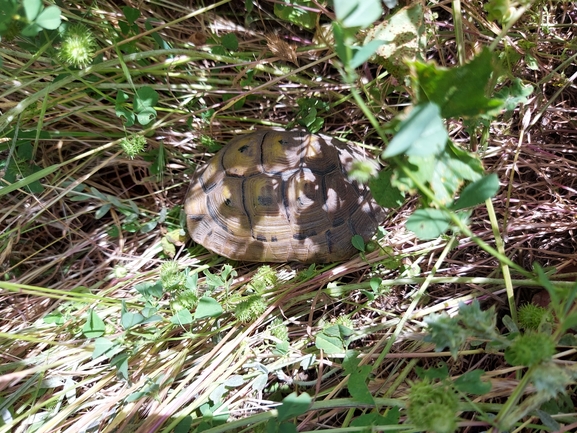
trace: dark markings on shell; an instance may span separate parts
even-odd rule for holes
[[[224,201],[224,203],[225,205],[230,207],[232,204],[231,200],[228,198],[227,197]]]
[[[256,238],[256,240],[263,242],[267,242],[267,238],[265,236],[261,235],[257,235]]]
[[[327,230],[325,233],[325,237],[327,244],[327,248],[330,255],[333,251],[333,244],[334,244],[333,240],[333,236],[330,230]]]
[[[281,180],[280,188],[282,204],[282,208],[284,209],[288,224],[289,223],[291,223],[291,218],[289,204],[288,198],[286,194],[286,184],[285,180]]]
[[[312,230],[311,229],[308,233],[300,232],[293,234],[293,238],[296,240],[305,240],[310,237],[317,235],[316,231]]]
[[[271,206],[273,203],[273,197],[269,196],[258,196],[257,199],[259,205],[264,206]]]
[[[220,226],[226,233],[230,233],[228,227],[222,220],[219,216],[215,208],[210,199],[210,197],[207,197],[206,202],[208,213],[212,220]]]
[[[244,145],[242,146],[237,150],[241,153],[244,153],[249,147],[248,145]]]
[[[332,227],[337,227],[341,226],[345,222],[344,218],[340,217],[333,219]]]
[[[210,185],[206,185],[202,176],[202,174],[199,178],[199,181],[202,189],[205,194],[209,194],[216,186],[217,184],[218,183],[214,182]],[[205,171],[204,169],[203,172]]]
[[[271,238],[271,242],[277,242],[278,240],[279,239],[275,236],[272,236]]]
[[[188,215],[188,218],[192,221],[199,222],[203,220],[204,218],[204,216],[200,215]]]

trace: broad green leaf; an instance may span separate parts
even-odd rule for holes
[[[477,205],[494,196],[497,192],[499,188],[499,180],[497,174],[492,173],[468,185],[463,190],[460,195],[460,197],[454,204],[452,208],[456,210],[465,208]]]
[[[398,425],[400,418],[400,411],[398,407],[393,407],[386,412],[385,417],[376,412],[367,413],[356,418],[351,422],[351,427],[367,427],[375,425],[381,426],[386,425]]]
[[[98,337],[94,342],[94,350],[92,354],[92,359],[95,359],[99,357],[108,353],[109,359],[111,355],[108,352],[116,345],[113,342],[103,337]]]
[[[354,235],[351,240],[352,243],[355,248],[360,251],[365,251],[365,243],[363,237],[359,235]]]
[[[204,296],[199,299],[199,301],[196,310],[194,314],[194,319],[196,320],[209,317],[217,317],[221,315],[223,311],[222,306],[214,299],[210,297]]]
[[[140,229],[140,233],[148,233],[155,229],[157,227],[158,223],[157,221],[151,221],[142,225]]]
[[[371,369],[371,366],[365,366],[364,371],[356,372],[351,374],[349,378],[347,387],[351,395],[355,401],[366,404],[373,405],[374,401],[366,382],[367,376]]]
[[[138,291],[141,295],[145,296],[151,296],[157,298],[163,297],[163,290],[162,285],[159,281],[155,282],[151,282],[141,282],[134,286],[134,289]]]
[[[92,308],[88,312],[86,321],[82,328],[82,332],[86,338],[94,338],[102,336],[105,332],[105,326],[104,322]]]
[[[281,405],[276,408],[278,415],[278,421],[281,422],[285,421],[303,414],[308,410],[312,402],[311,397],[307,393],[303,393],[297,396],[295,391],[284,398]]]
[[[45,316],[43,318],[44,323],[49,324],[54,324],[61,325],[66,322],[66,320],[63,314],[57,311],[53,311]]]
[[[503,101],[504,105],[503,109],[507,111],[513,111],[519,104],[524,105],[528,103],[528,96],[532,94],[534,90],[534,86],[527,84],[525,86],[520,78],[514,78],[511,85],[502,89],[494,95]]]
[[[35,20],[35,19],[39,14],[42,8],[42,0],[23,0],[22,2],[27,20],[31,22]]]
[[[385,43],[384,41],[374,40],[367,43],[361,47],[353,47],[353,51],[354,53],[349,65],[350,68],[354,69],[360,66],[364,63],[374,54],[378,47]]]
[[[194,319],[192,315],[189,310],[183,309],[177,312],[172,318],[171,316],[170,322],[176,325],[184,325],[192,323]]]
[[[379,172],[377,177],[370,180],[369,183],[370,190],[372,195],[378,204],[386,208],[396,208],[401,206],[404,201],[404,193],[402,192],[391,184],[391,177],[394,172],[390,169],[384,169]]]
[[[60,9],[56,6],[52,5],[53,6],[49,6],[41,12],[35,20],[36,24],[43,28],[48,30],[52,30],[56,29],[60,26],[61,22],[61,13]]]
[[[409,218],[406,223],[407,229],[413,232],[419,239],[424,240],[434,239],[445,233],[448,229],[450,224],[450,218],[444,211],[437,209],[431,209],[429,208],[416,210]]]
[[[155,109],[151,107],[148,107],[141,110],[137,113],[137,117],[138,121],[141,125],[145,126],[149,123],[154,119],[155,119],[157,114]]]
[[[325,333],[321,332],[316,337],[315,341],[315,345],[318,349],[322,350],[327,354],[339,354],[345,352],[345,348],[342,340],[338,337],[330,336]]]
[[[368,27],[374,22],[379,19],[383,12],[381,0],[334,0],[334,6],[336,18],[345,28],[354,28],[359,27],[363,29]]]
[[[480,369],[476,369],[468,372],[462,375],[454,381],[455,387],[460,391],[467,394],[482,395],[487,393],[491,390],[492,386],[491,382],[484,382],[480,379],[484,373],[484,371]]]
[[[441,107],[441,117],[446,118],[472,117],[495,111],[504,105],[500,99],[493,99],[485,97],[486,89],[492,74],[497,73],[492,52],[486,48],[476,57],[467,64],[452,68],[439,67],[432,63],[412,62],[416,73],[415,82],[417,89],[417,99],[419,103],[430,102],[435,103]]]
[[[129,376],[128,373],[128,361],[129,355],[123,352],[115,356],[110,360],[110,364],[115,367],[116,367],[118,375],[125,380],[127,380]]]
[[[238,49],[238,40],[237,36],[233,33],[228,33],[221,38],[221,42],[224,47],[230,51],[237,51]]]
[[[112,206],[110,203],[106,203],[98,209],[96,211],[94,214],[94,218],[98,220],[105,216],[108,213]]]
[[[441,380],[445,379],[449,377],[449,372],[447,364],[444,362],[440,362],[437,367],[433,367],[426,369],[416,366],[415,371],[419,378],[424,379],[429,379],[432,381],[437,380]]]
[[[420,59],[424,57],[426,42],[423,7],[419,1],[398,10],[381,23],[368,30],[364,43],[378,40],[384,42],[377,50],[373,61],[383,65],[389,73],[399,80],[403,80],[408,77],[409,69],[406,60]]]
[[[408,117],[401,122],[399,130],[396,134],[383,153],[383,158],[388,158],[399,155],[404,154],[411,156],[426,156],[438,154],[444,149],[448,139],[448,133],[440,116],[440,109],[435,103],[425,103],[417,106],[409,113]]]
[[[121,326],[126,330],[127,330],[141,324],[145,321],[145,317],[140,313],[128,312],[123,312],[121,316]]]
[[[453,145],[449,140],[445,150],[446,151],[437,156],[428,156],[424,157],[412,156],[408,158],[409,164],[408,168],[411,172],[412,178],[404,172],[396,172],[391,178],[392,185],[402,191],[412,191],[416,189],[413,178],[425,185],[429,185],[433,191],[437,200],[446,205],[450,206],[457,191],[467,181],[475,182],[483,176],[483,166],[477,157]]]
[[[126,127],[130,127],[134,125],[135,121],[135,116],[133,112],[124,106],[124,102],[128,101],[129,97],[126,93],[122,91],[118,91],[115,103],[115,113],[117,117],[124,118],[125,120],[124,124]]]
[[[300,5],[310,8],[315,8],[314,3],[310,0],[286,0],[280,1],[274,3],[274,14],[279,18],[305,28],[312,29],[315,27],[317,18],[317,13],[297,7]]]
[[[27,25],[22,29],[21,33],[23,36],[27,36],[32,37],[37,35],[37,34],[43,29],[39,26],[34,22]]]
[[[146,108],[153,107],[157,104],[159,97],[158,93],[152,88],[148,86],[143,86],[137,90],[134,100],[134,111],[139,112]]]
[[[141,13],[139,9],[134,8],[126,6],[122,8],[122,10],[127,22],[131,25],[135,23],[135,22],[141,15]]]

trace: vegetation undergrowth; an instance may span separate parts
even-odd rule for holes
[[[38,0],[0,0],[0,237],[1,295],[0,432],[135,432],[458,431],[573,431],[577,426],[575,407],[577,307],[575,217],[576,129],[576,7],[572,1],[426,1],[400,5],[394,0],[278,0],[194,2],[199,5],[150,2],[51,3]],[[370,184],[374,196],[391,214],[373,243],[351,239],[360,254],[345,263],[307,266],[238,263],[223,259],[187,241],[181,206],[191,173],[223,144],[246,130],[274,126],[298,127],[327,133],[366,146],[384,166],[376,177],[362,165],[350,174]]]

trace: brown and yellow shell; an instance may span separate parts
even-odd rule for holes
[[[351,242],[353,235],[361,235],[366,242],[373,236],[378,226],[384,220],[385,212],[374,200],[367,187],[350,180],[347,175],[355,160],[369,160],[365,153],[332,137],[297,131],[262,130],[235,138],[226,145],[194,173],[184,204],[188,230],[193,240],[219,255],[241,261],[323,263],[343,260],[352,256],[356,251]]]

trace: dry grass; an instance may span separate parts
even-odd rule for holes
[[[294,390],[312,395],[316,405],[297,424],[302,432],[346,425],[362,408],[351,403],[340,358],[327,356],[314,347],[315,336],[327,325],[344,319],[354,332],[350,346],[363,354],[363,363],[373,366],[368,388],[381,405],[404,407],[409,379],[415,379],[414,366],[428,367],[445,360],[453,377],[481,367],[494,384],[492,392],[477,399],[486,410],[505,401],[518,383],[515,371],[500,358],[467,346],[456,360],[423,341],[423,317],[434,311],[455,312],[458,303],[480,295],[485,307],[496,305],[501,315],[508,314],[499,262],[465,238],[448,251],[446,239],[423,243],[404,229],[404,222],[416,204],[413,198],[387,219],[386,251],[312,270],[292,265],[273,266],[280,282],[265,291],[266,310],[245,324],[229,311],[219,319],[196,320],[192,325],[173,326],[170,294],[159,299],[156,308],[163,320],[127,330],[121,324],[122,310],[141,311],[145,301],[134,288],[138,283],[159,281],[159,265],[170,259],[161,243],[167,232],[180,227],[179,211],[190,175],[211,153],[213,143],[224,143],[243,130],[294,123],[300,97],[319,98],[331,107],[318,115],[325,120],[323,131],[378,148],[383,146],[332,64],[333,49],[313,42],[313,34],[276,19],[270,1],[259,1],[250,15],[244,13],[244,2],[228,2],[199,14],[185,4],[98,2],[98,10],[85,20],[97,37],[105,66],[57,81],[55,76],[66,71],[53,63],[54,53],[49,49],[35,57],[17,45],[19,38],[0,47],[4,65],[0,73],[0,123],[5,130],[46,131],[51,137],[32,138],[35,166],[56,168],[41,179],[43,190],[34,194],[22,188],[3,195],[0,216],[0,270],[4,276],[0,293],[0,407],[11,411],[13,422],[0,427],[0,432],[169,431],[188,415],[195,426],[208,408],[230,414],[228,431],[242,431],[244,418],[262,422],[281,396]],[[510,73],[536,86],[526,105],[491,124],[486,149],[480,150],[487,171],[498,173],[502,188],[493,201],[507,257],[529,271],[534,263],[553,269],[555,280],[576,280],[577,108],[575,49],[577,10],[573,2],[539,1],[509,33]],[[160,94],[157,119],[146,128],[125,128],[114,112],[117,90],[132,91],[120,63],[124,62],[136,87],[151,86]],[[369,101],[381,123],[389,121],[411,101],[407,89],[372,64],[361,70]],[[430,23],[429,58],[449,67],[457,64],[451,7],[446,1],[431,7],[438,20]],[[199,288],[211,289],[202,271],[221,272],[226,261],[192,245],[177,243],[175,258],[181,268],[199,274]],[[495,28],[478,2],[464,2],[466,49],[491,43]],[[112,42],[124,4],[140,9],[139,33],[131,37],[135,54],[124,53],[122,62]],[[213,294],[224,306],[251,292],[248,284],[260,265],[233,262],[236,274],[227,291],[216,287]],[[90,310],[106,322],[106,336],[118,349],[117,358],[92,357],[96,343],[82,334]],[[125,156],[117,144],[129,131],[146,135],[148,153],[133,160]],[[485,206],[480,206],[471,218],[473,232],[491,246],[496,242]],[[237,52],[211,54],[209,38],[234,32],[240,41]],[[290,344],[286,353],[279,354],[270,327],[274,318],[287,325]],[[528,302],[538,288],[514,274],[516,302]],[[157,51],[144,26],[148,17],[172,50]],[[296,65],[287,54],[271,52],[271,37],[296,45]],[[452,139],[466,147],[471,140],[464,128],[457,123],[451,129]],[[369,278],[382,277],[387,288],[370,300]],[[95,217],[110,195],[121,202],[100,218]],[[159,174],[150,171],[161,148],[166,158]],[[463,414],[462,431],[476,431],[477,421]],[[575,362],[573,347],[557,355],[558,361]],[[69,19],[88,10],[81,5],[64,12]],[[21,103],[27,107],[9,122],[6,115]],[[0,159],[9,158],[9,139],[0,146]],[[426,295],[414,296],[431,273]],[[147,233],[140,229],[152,220],[159,223]],[[240,83],[250,74],[254,74],[249,89]],[[220,399],[211,394],[227,383]],[[52,312],[55,324],[44,320]],[[215,400],[225,404],[215,409]]]

